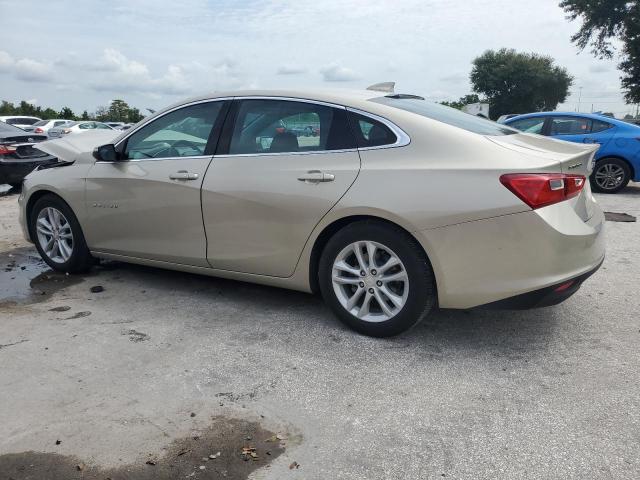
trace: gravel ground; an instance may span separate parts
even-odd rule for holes
[[[164,469],[182,440],[204,435],[210,448],[225,452],[226,474],[199,469],[197,457],[175,477],[212,478],[319,479],[414,479],[437,478],[472,479],[635,479],[640,478],[640,368],[639,341],[640,224],[607,222],[608,253],[604,265],[572,298],[560,306],[524,312],[440,311],[407,334],[386,341],[359,336],[340,325],[317,297],[280,289],[108,262],[82,278],[51,274],[37,258],[34,248],[21,239],[17,221],[17,194],[0,196],[0,469],[0,477],[29,478],[30,472],[53,458],[85,465],[88,471],[115,472],[115,478],[150,478],[148,458],[159,458]],[[265,438],[242,440],[233,426],[240,424],[264,437],[280,431],[284,438],[273,461],[261,461],[258,470],[235,468],[243,460],[239,445],[259,442],[263,457]],[[598,197],[605,210],[640,216],[640,183],[617,195]],[[103,286],[103,292],[91,293],[92,286]],[[227,433],[206,437],[213,430]]]

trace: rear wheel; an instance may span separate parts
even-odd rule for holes
[[[31,236],[41,257],[53,269],[59,271],[73,273],[85,271],[94,263],[86,244],[82,231],[75,215],[69,206],[57,196],[51,195],[46,195],[37,200],[31,212],[29,224]]]
[[[366,335],[381,337],[397,335],[418,323],[435,306],[436,296],[435,281],[430,263],[416,240],[402,230],[376,221],[360,221],[349,225],[334,235],[327,244],[320,259],[319,277],[320,289],[326,302],[343,322],[355,330]]]
[[[598,161],[597,162],[590,178],[591,184],[594,191],[604,193],[615,193],[623,189],[627,185],[630,180],[631,174],[630,168],[626,162],[617,158],[605,158]]]

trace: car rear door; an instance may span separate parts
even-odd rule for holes
[[[200,191],[205,173],[210,163],[229,102],[223,100],[190,103],[170,111],[137,129],[116,147],[122,157],[120,162],[96,162],[89,172],[86,182],[86,201],[88,213],[88,227],[84,230],[90,249],[108,253],[188,265],[207,267],[205,234],[202,219]]]
[[[292,275],[303,248],[312,231],[321,219],[338,201],[355,181],[360,168],[360,158],[348,124],[346,108],[297,99],[271,98],[245,98],[235,100],[227,121],[221,141],[202,185],[202,210],[207,239],[207,258],[212,268],[256,274],[283,277]]]

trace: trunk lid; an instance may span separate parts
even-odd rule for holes
[[[590,219],[594,213],[596,203],[590,188],[589,177],[593,169],[595,154],[600,145],[595,144],[581,144],[562,141],[538,135],[521,133],[511,135],[487,137],[491,141],[501,146],[521,153],[525,155],[539,157],[556,161],[558,166],[557,172],[576,175],[582,175],[586,178],[584,187],[580,195],[568,200],[582,220],[586,221]]]

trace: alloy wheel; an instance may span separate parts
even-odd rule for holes
[[[74,241],[70,223],[62,213],[57,209],[53,207],[46,207],[39,212],[36,222],[37,237],[40,247],[50,260],[56,263],[64,263],[68,261],[73,252]]]
[[[597,168],[595,172],[595,181],[598,187],[604,190],[612,190],[621,185],[625,177],[625,173],[622,167],[618,165],[610,163],[605,163]]]
[[[398,255],[386,246],[374,241],[358,241],[350,244],[340,251],[333,263],[332,274],[332,283],[335,294],[343,308],[359,319],[370,322],[382,322],[390,319],[399,313],[406,303],[409,291],[409,278],[405,267]]]

